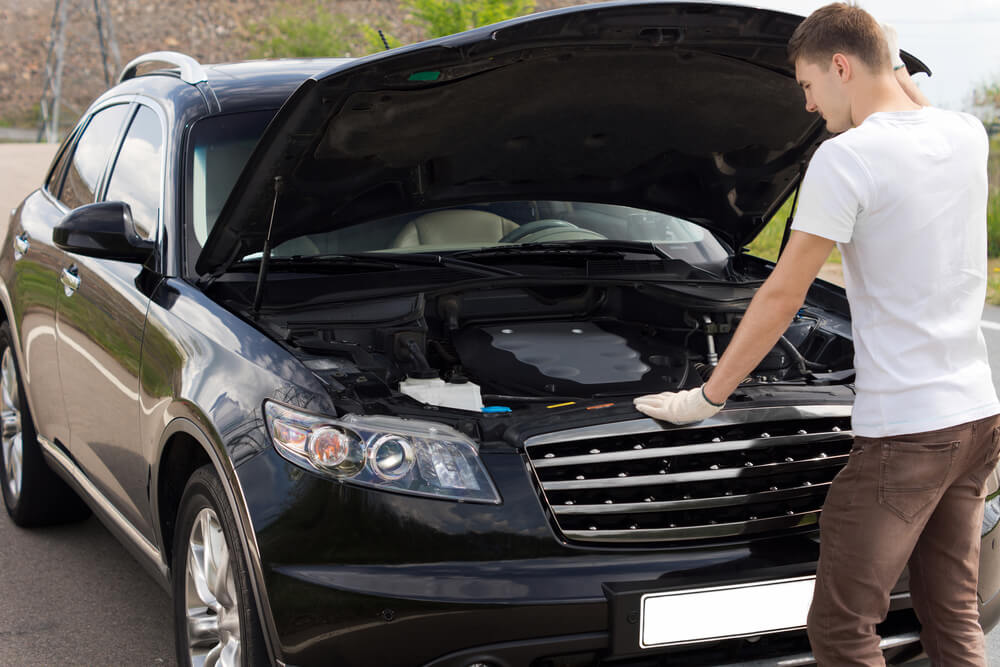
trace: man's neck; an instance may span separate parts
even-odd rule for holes
[[[857,83],[851,106],[851,115],[853,126],[857,127],[870,115],[877,112],[911,111],[923,108],[908,96],[893,76],[872,77]]]

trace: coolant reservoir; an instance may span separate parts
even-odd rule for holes
[[[472,382],[450,383],[436,377],[426,379],[409,377],[400,383],[400,392],[426,404],[444,407],[478,411],[482,411],[483,405],[479,386]]]

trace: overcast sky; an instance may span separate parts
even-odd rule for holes
[[[917,75],[915,80],[934,105],[954,109],[966,109],[973,88],[988,81],[1000,82],[1000,0],[858,0],[858,4],[874,15],[878,20],[891,23],[897,29],[901,48],[919,58],[931,69],[933,76]],[[830,0],[748,0],[751,4],[806,15]]]

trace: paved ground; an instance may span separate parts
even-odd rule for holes
[[[144,571],[95,517],[79,524],[34,531],[21,530],[0,510],[0,639],[0,665],[22,665],[175,664],[171,604],[168,596]],[[0,239],[5,238],[9,210],[40,183],[57,147],[37,144],[0,144]]]
[[[4,511],[0,513],[0,665],[45,664],[59,665],[128,664],[174,664],[173,634],[170,599],[94,517],[80,524],[27,532],[14,526]],[[7,212],[26,194],[38,185],[56,148],[48,145],[0,144],[0,240],[6,236]],[[986,306],[984,330],[993,363],[995,384],[1000,388],[1000,308]],[[987,637],[991,661],[1000,664],[1000,628]],[[837,281],[838,266],[826,266],[824,277]]]

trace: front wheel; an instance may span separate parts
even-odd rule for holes
[[[266,649],[255,605],[247,566],[235,521],[221,483],[211,466],[204,466],[196,471],[188,481],[180,504],[173,556],[173,591],[176,649],[179,664],[198,667],[251,665],[266,664]]]

